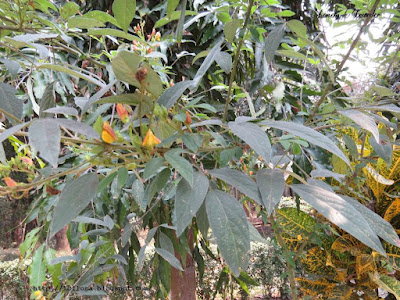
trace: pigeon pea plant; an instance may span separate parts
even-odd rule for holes
[[[323,231],[330,240],[342,231],[365,245],[374,256],[384,261],[386,254],[379,238],[398,248],[400,241],[392,226],[378,215],[340,189],[331,189],[341,180],[364,175],[365,161],[362,156],[348,155],[347,149],[354,150],[354,145],[334,128],[343,123],[381,145],[382,136],[377,125],[384,126],[391,133],[385,141],[391,146],[396,137],[387,118],[393,118],[400,110],[392,101],[398,96],[378,86],[370,91],[372,103],[366,100],[357,106],[343,96],[338,77],[360,37],[353,41],[346,56],[337,65],[332,65],[300,20],[284,20],[294,15],[277,1],[224,1],[208,11],[190,1],[167,1],[152,11],[132,0],[114,0],[112,7],[113,15],[100,11],[81,12],[79,6],[72,1],[56,5],[47,0],[33,1],[20,0],[1,2],[0,35],[1,61],[6,70],[2,71],[0,87],[0,111],[7,120],[0,134],[0,142],[8,140],[19,152],[13,162],[2,157],[1,173],[5,181],[0,193],[14,200],[29,193],[37,195],[27,214],[26,222],[36,219],[41,226],[29,232],[20,249],[22,258],[32,257],[29,275],[31,289],[43,287],[48,279],[53,287],[72,286],[77,289],[42,290],[32,296],[61,298],[72,294],[102,296],[107,292],[99,287],[108,282],[135,287],[137,274],[143,266],[146,249],[154,240],[153,273],[150,285],[157,288],[157,298],[195,299],[195,264],[201,277],[204,270],[204,258],[198,249],[203,249],[209,258],[222,260],[226,265],[220,277],[221,283],[234,278],[245,290],[252,281],[245,273],[249,260],[250,240],[263,240],[246,216],[247,207],[255,207],[265,222],[271,224],[277,242],[283,247],[293,299],[298,296],[295,279],[295,261],[303,256],[310,242],[316,244],[314,254],[323,249],[324,241],[317,241]],[[195,55],[186,79],[174,77],[174,63],[170,63],[167,50],[190,43],[190,29],[203,19],[212,20],[220,29],[207,50],[176,56],[177,60]],[[294,209],[275,210],[287,188],[318,212],[307,213]],[[67,227],[68,240],[73,252],[61,257],[50,247],[49,240]],[[360,34],[371,21],[373,12],[381,12],[391,1],[374,1],[363,8],[371,16],[361,20]],[[311,86],[301,71],[311,64],[318,67],[320,89]],[[380,287],[396,292],[397,280],[378,277],[380,273],[372,273]],[[162,18],[149,31],[141,17],[158,11]],[[241,99],[247,101],[249,115],[237,116],[232,106]],[[12,178],[12,172],[28,173],[27,182],[18,182]],[[220,258],[215,257],[208,248],[210,243],[217,243]],[[250,156],[251,167],[243,166],[243,155]],[[148,233],[143,242],[138,236],[143,228]],[[274,73],[282,73],[281,80],[270,80]],[[341,175],[331,168],[333,162],[341,168]],[[376,111],[386,111],[390,116],[382,117]],[[299,247],[291,247],[290,239],[295,239]],[[141,21],[130,26],[135,17]],[[324,181],[317,178],[334,178]]]

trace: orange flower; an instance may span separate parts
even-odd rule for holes
[[[129,115],[127,110],[123,104],[119,103],[118,103],[116,107],[117,111],[117,113],[122,122],[125,124],[129,122]]]
[[[185,123],[189,125],[190,124],[192,123],[191,118],[188,111],[186,111],[186,118]]]
[[[118,138],[114,131],[107,120],[103,124],[102,133],[102,137],[103,141],[110,144],[118,140]]]
[[[142,144],[142,146],[150,148],[152,148],[158,144],[161,143],[161,140],[156,137],[150,129],[147,132]]]
[[[9,177],[5,177],[4,180],[7,186],[9,187],[13,187],[17,186],[17,182],[13,180],[13,179]]]
[[[160,32],[157,32],[155,35],[155,37],[156,41],[160,41],[161,36]]]

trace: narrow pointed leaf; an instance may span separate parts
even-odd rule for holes
[[[301,197],[325,217],[330,221],[356,238],[366,245],[377,251],[385,256],[385,252],[381,244],[379,239],[360,212],[344,199],[337,195],[320,187],[314,186],[310,184],[306,185],[300,184],[291,185],[292,190]]]
[[[209,221],[213,234],[216,238],[218,247],[220,250],[223,257],[236,277],[239,276],[241,270],[246,270],[248,263],[248,252],[250,249],[250,236],[247,218],[243,209],[239,202],[227,193],[217,190],[210,190],[207,195],[206,200],[206,208]]]
[[[379,215],[374,212],[359,202],[355,199],[344,195],[339,195],[344,199],[352,205],[355,209],[359,211],[368,222],[372,230],[380,237],[387,242],[395,246],[400,247],[400,240],[393,226]]]
[[[256,180],[262,199],[264,205],[267,211],[267,214],[270,215],[273,213],[275,207],[280,201],[284,191],[285,185],[285,180],[282,172],[276,170],[266,169],[262,169],[257,172]]]
[[[82,176],[72,181],[68,182],[62,191],[54,210],[52,221],[50,225],[50,238],[79,215],[82,210],[84,210],[97,193],[98,181],[97,174],[91,173]]]
[[[176,192],[175,199],[175,205],[176,231],[177,236],[179,237],[190,223],[197,212],[201,206],[206,196],[208,190],[209,184],[208,178],[204,175],[198,172],[193,174],[193,187],[183,178],[178,185]]]
[[[44,245],[43,244],[36,250],[35,251],[29,269],[29,282],[31,286],[36,287],[41,287],[44,281],[45,281],[46,269],[45,263],[43,259],[43,249]]]
[[[21,119],[22,118],[23,108],[23,102],[14,95],[17,93],[17,90],[12,86],[8,84],[4,83],[0,83],[0,108],[12,115],[17,119]],[[15,120],[6,116],[9,121],[13,124],[16,125]]]
[[[350,166],[350,162],[343,152],[338,148],[334,142],[324,135],[315,130],[298,123],[293,122],[279,121],[274,121],[266,120],[259,123],[259,124],[285,131],[301,138],[332,153],[336,155],[344,161]]]
[[[262,157],[267,165],[270,161],[271,153],[271,145],[268,136],[265,131],[256,124],[248,122],[230,122],[229,125],[230,130],[237,136],[249,145],[256,153]]]
[[[112,6],[112,10],[115,18],[120,28],[127,32],[129,26],[133,19],[135,15],[136,9],[136,0],[114,0]]]
[[[52,116],[44,111],[55,106],[54,91],[54,86],[55,82],[51,82],[46,88],[40,101],[40,105],[39,116],[41,118],[51,117]]]
[[[378,144],[380,143],[379,131],[376,123],[374,119],[368,115],[356,110],[348,110],[344,111],[339,111],[339,113],[355,122],[357,124],[362,128],[368,131],[373,135],[375,139]]]
[[[256,183],[246,174],[243,172],[228,168],[221,169],[214,169],[208,172],[213,176],[222,180],[236,188],[242,193],[252,199],[256,202],[261,205],[262,201],[260,193]]]
[[[286,24],[283,24],[276,27],[270,32],[265,40],[265,56],[267,63],[271,63],[280,44],[283,37],[284,37]]]
[[[164,259],[173,267],[178,270],[183,271],[182,265],[176,257],[168,251],[164,249],[159,248],[155,248],[156,253],[158,254]]]
[[[60,142],[61,138],[60,134],[60,129],[57,123],[54,119],[38,119],[33,122],[29,128],[29,133],[28,133],[30,145],[37,151],[38,151],[40,156],[50,163],[54,167],[56,167],[58,163],[58,158],[60,150]]]
[[[0,134],[0,143],[1,143],[5,140],[10,136],[16,133],[20,130],[24,128],[29,125],[28,121],[27,123],[19,124],[15,126],[11,127],[7,129],[1,133]]]
[[[179,154],[183,153],[180,149],[174,150],[176,149],[168,151],[169,152],[165,153],[164,158],[170,163],[172,167],[176,169],[181,176],[186,179],[190,186],[193,186],[193,169],[191,164]]]
[[[173,86],[165,90],[158,100],[159,105],[163,105],[164,106],[168,109],[174,105],[176,101],[180,98],[185,90],[189,88],[193,87],[194,82],[191,80],[186,80],[177,83]]]

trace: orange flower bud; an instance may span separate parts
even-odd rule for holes
[[[151,36],[155,36],[156,34],[156,32],[154,28],[152,30]]]
[[[156,137],[150,129],[147,132],[142,144],[142,146],[150,148],[152,148],[158,144],[161,143],[161,140]]]
[[[27,157],[22,157],[21,160],[27,164],[29,165],[33,165],[33,162],[31,158]]]
[[[148,48],[147,51],[147,53],[151,53],[153,51],[152,48]]]
[[[5,183],[8,187],[13,187],[17,186],[17,182],[13,180],[13,179],[9,177],[5,177],[4,179]]]
[[[118,138],[114,131],[107,120],[103,124],[102,133],[102,137],[103,141],[110,144],[118,140]]]
[[[185,123],[189,125],[190,124],[192,123],[191,118],[188,111],[186,111],[186,118]]]
[[[117,113],[122,122],[125,124],[129,122],[129,116],[127,111],[124,105],[120,103],[118,103],[116,107],[117,111]]]

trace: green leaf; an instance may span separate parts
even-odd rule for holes
[[[350,166],[350,162],[343,152],[327,137],[315,130],[298,123],[293,122],[279,121],[274,121],[266,120],[259,123],[259,124],[278,129],[284,131],[286,131],[305,140],[322,148],[336,155],[344,161]]]
[[[355,199],[344,195],[339,195],[348,202],[357,210],[361,213],[364,218],[368,221],[369,225],[374,232],[380,237],[387,242],[397,247],[400,247],[400,240],[393,226],[379,215],[374,212],[359,202]]]
[[[218,54],[220,52],[223,39],[220,39],[212,48],[200,67],[197,72],[193,80],[193,86],[196,87],[199,85],[201,80],[211,66],[215,60],[215,58]]]
[[[176,34],[176,40],[179,47],[182,40],[185,15],[187,4],[187,0],[183,0],[181,6],[181,8],[179,20],[177,25]]]
[[[344,111],[338,111],[339,113],[355,122],[357,124],[362,128],[368,131],[373,135],[375,139],[378,144],[380,143],[379,132],[378,128],[374,119],[368,115],[365,114],[357,110],[346,110]]]
[[[158,74],[152,69],[150,65],[144,62],[142,57],[132,52],[124,50],[123,51],[119,51],[112,61],[112,68],[117,78],[122,81],[126,82],[139,88],[143,85],[144,88],[151,93],[156,97],[159,97],[163,91],[162,83]],[[136,75],[140,67],[141,70],[147,70],[147,73],[144,77],[142,83],[137,80]]]
[[[237,120],[234,122],[229,122],[229,127],[232,132],[241,139],[245,142],[259,155],[263,158],[266,164],[270,163],[271,153],[271,145],[268,136],[265,131],[256,124],[248,122],[240,122]]]
[[[146,180],[152,177],[157,174],[158,170],[162,168],[160,167],[163,167],[164,159],[160,157],[156,157],[151,160],[151,161],[147,163],[143,172],[143,178]]]
[[[41,229],[40,227],[32,229],[32,230],[26,234],[25,239],[21,244],[20,243],[19,249],[22,257],[29,257],[30,255],[30,251],[28,251],[29,249],[34,247],[36,244],[39,237],[37,234],[40,230]]]
[[[276,13],[279,15],[277,16],[286,17],[290,17],[295,15],[295,13],[289,10],[283,10],[283,11]]]
[[[307,29],[306,27],[301,21],[297,20],[291,20],[286,23],[286,24],[289,29],[293,32],[300,36],[306,36],[307,34]]]
[[[166,154],[165,152],[164,158],[169,162],[172,167],[176,169],[181,176],[186,179],[190,186],[193,186],[193,169],[191,163],[190,163],[180,155],[183,151],[179,149],[172,149],[174,150],[169,150]]]
[[[33,256],[32,261],[29,267],[29,283],[31,287],[35,287],[37,288],[42,287],[42,285],[45,280],[45,275],[46,267],[45,263],[43,259],[43,251],[44,245],[42,244],[35,252]]]
[[[64,20],[67,20],[68,18],[77,14],[79,10],[79,5],[74,2],[67,2],[61,9],[61,15]]]
[[[165,25],[173,21],[180,19],[181,13],[181,11],[173,11],[170,16],[165,17],[159,20],[155,23],[154,28],[156,29]],[[197,14],[197,12],[193,11],[187,11],[186,9],[185,14],[185,16],[189,16],[190,15],[192,16]]]
[[[97,174],[91,173],[90,174],[86,174],[74,180],[67,183],[61,193],[58,201],[55,206],[52,220],[50,226],[50,238],[70,222],[78,216],[81,211],[85,209],[90,202],[97,194],[98,183],[98,178]]]
[[[308,184],[306,185],[301,184],[291,185],[292,190],[301,197],[320,213],[330,221],[359,240],[366,245],[382,254],[382,255],[386,256],[379,239],[370,227],[368,223],[359,211],[353,206],[345,200],[336,194],[319,187]]]
[[[74,116],[78,116],[79,114],[79,113],[75,108],[71,107],[61,106],[57,106],[59,107],[53,107],[45,110],[44,113],[53,114],[61,114]]]
[[[160,97],[158,101],[159,105],[163,105],[164,106],[168,109],[174,105],[176,101],[180,98],[185,90],[189,88],[193,87],[194,83],[192,80],[186,80],[177,83],[173,86],[165,90]]]
[[[275,206],[279,204],[285,188],[285,180],[282,172],[276,170],[266,169],[262,169],[257,172],[256,179],[259,190],[265,207],[267,212],[268,216],[272,214],[275,208]]]
[[[107,187],[114,179],[117,175],[118,173],[116,172],[114,172],[108,175],[100,181],[97,192],[99,193]]]
[[[20,130],[26,127],[30,124],[30,122],[26,122],[26,123],[19,124],[15,126],[11,127],[7,129],[1,133],[0,134],[0,143],[1,143],[5,140],[12,135],[16,133]]]
[[[125,39],[132,41],[134,40],[139,41],[142,43],[144,42],[139,38],[135,36],[120,30],[109,28],[91,28],[93,29],[89,29],[87,33],[89,35],[97,36],[104,35],[108,35],[113,37],[117,37]]]
[[[393,153],[393,146],[390,140],[387,135],[382,135],[381,133],[380,138],[380,143],[378,144],[375,139],[371,136],[369,139],[370,144],[374,150],[386,163],[389,167],[392,163]]]
[[[206,200],[206,208],[209,221],[213,234],[216,238],[217,244],[225,261],[226,261],[235,276],[239,276],[241,270],[246,270],[248,263],[248,252],[250,249],[250,236],[247,218],[245,213],[240,203],[234,198],[228,194],[219,190],[210,190],[207,195]]]
[[[166,185],[170,177],[171,173],[172,172],[168,169],[164,169],[164,170],[157,174],[157,175],[154,179],[150,185],[148,189],[148,196],[146,200],[148,199],[150,202],[152,198],[153,198],[155,194],[160,192]],[[145,208],[148,203],[143,203],[140,207]]]
[[[21,119],[22,118],[23,108],[23,102],[14,95],[17,93],[17,90],[12,86],[8,84],[4,83],[0,83],[0,109],[2,109],[8,113],[12,115],[17,119]],[[5,116],[14,126],[17,122],[12,118]]]
[[[242,22],[241,20],[237,19],[233,19],[225,24],[224,27],[224,34],[226,39],[229,43],[233,43],[234,38],[236,34],[237,29],[238,29]]]
[[[353,158],[358,158],[359,155],[357,146],[353,139],[349,136],[345,134],[344,133],[342,137],[344,142],[349,150],[350,153]]]
[[[215,57],[216,64],[217,63],[225,73],[230,73],[230,72],[232,68],[232,58],[230,54],[229,53],[220,51],[220,53],[219,51]]]
[[[95,78],[82,73],[60,65],[50,64],[42,64],[38,66],[37,65],[37,69],[47,69],[51,70],[65,73],[71,76],[80,78],[86,81],[90,82],[99,86],[103,87],[106,85]]]
[[[156,253],[158,254],[164,259],[173,267],[178,270],[183,271],[182,265],[176,257],[168,251],[164,249],[159,248],[155,248]]]
[[[119,103],[133,105],[138,105],[140,102],[140,94],[138,93],[132,93],[128,94],[123,94],[106,97],[100,99],[92,103],[95,104],[116,103]],[[148,98],[147,96],[143,95],[141,96],[144,98]]]
[[[58,118],[59,119],[55,119],[56,123],[60,126],[64,127],[70,130],[87,136],[88,138],[99,139],[100,137],[99,135],[94,128],[85,124],[84,123],[73,120],[64,119]]]
[[[113,17],[109,14],[105,12],[97,10],[93,10],[86,13],[82,16],[84,17],[97,20],[98,21],[104,23],[108,22],[118,26],[118,24],[114,17]]]
[[[280,44],[283,37],[284,37],[286,24],[283,24],[276,27],[270,32],[265,40],[265,56],[267,63],[271,63]]]
[[[178,237],[183,233],[186,228],[190,223],[197,212],[201,206],[206,196],[208,190],[209,184],[208,178],[204,175],[196,171],[193,175],[193,187],[184,179],[180,181],[177,187],[175,198],[175,203],[174,207],[175,211],[175,219],[176,233]]]
[[[389,292],[395,296],[397,300],[400,300],[400,282],[396,278],[385,275],[382,275],[376,272],[373,274],[368,274],[370,275],[370,279],[374,282],[381,288]]]
[[[105,24],[101,22],[94,19],[87,18],[82,16],[75,16],[68,19],[68,27],[71,28],[78,28],[87,29],[97,27],[103,27],[106,25]]]
[[[304,54],[291,50],[279,50],[277,53],[287,57],[296,58],[304,60],[307,60],[307,56],[304,55]]]
[[[128,171],[126,168],[127,167],[123,167],[118,170],[118,184],[121,189],[125,184],[127,181],[129,176]]]
[[[39,152],[40,156],[50,163],[54,167],[56,167],[58,163],[58,158],[60,150],[60,146],[61,136],[60,129],[57,123],[54,119],[37,119],[30,125],[28,135],[30,144],[35,150]]]
[[[206,239],[208,234],[209,226],[208,218],[206,209],[205,202],[203,202],[203,203],[199,209],[196,214],[196,220],[197,226],[203,237]]]
[[[256,183],[246,174],[243,172],[228,168],[221,169],[214,169],[209,171],[209,174],[228,183],[250,198],[256,202],[261,205],[262,201],[260,193]]]
[[[142,207],[142,205],[144,198],[145,192],[143,182],[142,184],[141,180],[138,179],[134,181],[132,185],[132,195],[137,204],[143,208],[141,209],[145,209],[145,207]]]
[[[167,15],[170,16],[171,16],[171,15],[176,9],[180,1],[178,0],[168,0],[167,3]]]
[[[136,0],[114,0],[112,6],[112,10],[115,18],[118,23],[120,28],[127,32],[130,25],[135,15],[136,11]]]

